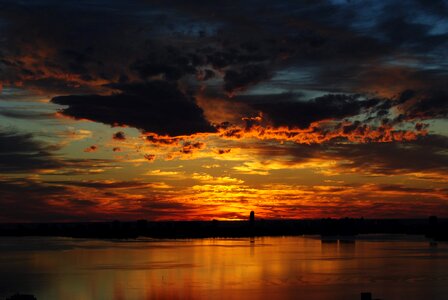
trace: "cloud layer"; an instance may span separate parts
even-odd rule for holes
[[[161,219],[236,218],[246,215],[245,210],[256,209],[265,217],[370,215],[375,216],[412,216],[442,213],[447,217],[446,202],[447,151],[448,79],[446,56],[448,37],[447,5],[445,1],[345,1],[320,0],[316,1],[184,1],[178,0],[104,1],[0,0],[0,123],[0,188],[5,196],[0,201],[1,208],[18,207],[10,216],[0,215],[0,220],[42,220],[85,220],[148,217]],[[58,134],[67,130],[84,134],[80,137]],[[37,110],[36,102],[49,110]],[[21,201],[24,194],[30,202]]]

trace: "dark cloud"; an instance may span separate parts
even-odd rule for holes
[[[103,173],[107,171],[116,167],[115,161],[107,159],[78,159],[58,158],[59,167],[49,172],[44,173],[47,175],[62,175],[66,176],[85,175],[93,175]]]
[[[136,61],[129,67],[133,70],[137,72],[142,79],[149,79],[160,76],[169,81],[175,81],[180,79],[184,76],[190,74],[196,74],[196,66],[201,64],[201,62],[197,55],[184,51],[190,49],[183,49],[172,46],[160,47],[157,50],[157,45],[153,45],[157,51],[152,50],[145,58]]]
[[[350,170],[350,169],[369,173],[385,175],[424,172],[432,172],[442,174],[448,174],[448,156],[445,150],[448,148],[448,137],[437,135],[429,135],[419,138],[415,141],[403,143],[380,143],[349,145],[335,145],[329,148],[328,153],[333,153],[342,160],[348,161],[340,165],[345,169]]]
[[[67,196],[67,190],[62,187],[48,185],[25,179],[1,179],[0,181],[0,192],[2,196],[0,199],[0,221],[5,222],[17,222],[48,221],[64,220],[68,214],[62,210],[54,209],[46,201],[55,197]]]
[[[48,175],[82,175],[97,174],[114,167],[113,161],[105,159],[75,159],[63,158],[55,152],[59,150],[59,146],[49,145],[46,143],[36,140],[32,134],[26,133],[21,133],[10,130],[0,130],[0,174],[5,175],[9,175],[19,173],[28,174],[43,171]]]
[[[201,142],[185,142],[183,145],[181,150],[179,151],[183,154],[190,154],[194,153],[194,152],[205,148],[205,143]]]
[[[160,198],[157,192],[148,188],[148,183],[133,181],[104,182],[96,181],[72,181],[68,180],[47,182],[37,181],[29,179],[8,179],[0,178],[0,222],[46,222],[89,221],[109,221],[115,219],[125,219],[130,220],[166,217],[173,215],[182,219],[183,214],[199,209],[197,205],[160,200],[153,201]],[[121,191],[128,191],[144,189],[148,196],[136,205],[134,198],[127,198]],[[120,209],[111,211],[103,209],[106,204],[101,203],[100,199],[110,199],[113,204],[114,208],[120,207]]]
[[[178,145],[183,139],[184,138],[176,137],[160,136],[156,134],[152,133],[151,133],[146,136],[146,140],[150,143],[157,145],[163,145],[161,146],[172,145]]]
[[[286,94],[282,95],[275,95],[270,100],[268,95],[260,98],[266,102],[256,102],[252,101],[249,105],[255,109],[261,111],[265,117],[269,119],[275,126],[286,126],[303,128],[307,128],[311,123],[326,120],[337,120],[358,115],[365,112],[374,107],[381,101],[377,99],[363,99],[358,95],[330,94],[307,101],[296,100],[296,95],[292,94]],[[251,97],[244,97],[247,99]]]
[[[5,84],[20,82],[25,87],[51,90],[60,94],[84,94],[100,91],[102,95],[108,91],[104,84],[141,82],[157,78],[172,82],[178,81],[195,89],[203,80],[211,81],[209,88],[228,93],[237,93],[258,84],[268,83],[279,84],[282,88],[294,90],[302,88],[336,92],[353,93],[378,92],[378,86],[396,92],[403,89],[438,86],[444,88],[446,73],[441,63],[446,34],[434,32],[435,16],[447,8],[443,1],[411,1],[405,6],[393,1],[386,1],[378,4],[370,1],[362,5],[356,1],[338,4],[331,1],[294,2],[265,0],[253,5],[250,1],[234,2],[221,1],[185,3],[181,1],[164,2],[147,0],[132,4],[116,1],[100,5],[87,5],[69,0],[60,6],[51,1],[40,1],[36,3],[6,2],[0,15],[8,25],[0,28],[6,34],[0,57],[1,81]],[[291,73],[291,78],[281,83],[275,82],[275,75],[286,70]],[[393,60],[400,60],[399,66],[407,69],[406,74],[391,69]],[[419,63],[411,64],[407,58]],[[140,124],[140,129],[148,130]]]
[[[36,141],[31,134],[25,134],[12,131],[0,131],[0,173],[26,173],[46,169],[51,169],[60,167],[59,163],[52,153],[54,149],[43,143]]]
[[[155,160],[156,156],[157,155],[151,154],[145,154],[144,157],[148,162],[153,162]]]
[[[430,1],[424,0],[416,0],[417,4],[421,6],[424,9],[433,14],[442,16],[446,16],[448,13],[448,3],[445,2],[447,1],[441,0],[434,0]]]
[[[126,137],[124,132],[120,131],[118,133],[117,131],[114,135],[113,133],[113,139],[116,140],[121,141],[126,140]]]
[[[442,179],[448,175],[448,154],[446,150],[448,147],[448,137],[440,135],[419,136],[415,141],[399,142],[377,143],[363,143],[359,144],[345,143],[340,143],[337,141],[321,144],[294,144],[286,143],[283,145],[277,145],[273,144],[269,145],[262,144],[249,146],[255,150],[262,159],[283,161],[285,165],[291,164],[304,163],[318,159],[338,162],[335,170],[341,173],[350,173],[374,175],[383,175],[420,174],[422,178]]]
[[[62,180],[57,181],[48,181],[47,184],[52,184],[60,186],[73,186],[90,188],[99,189],[126,189],[139,188],[143,188],[148,186],[148,184],[144,182],[132,181],[78,181]]]
[[[448,116],[448,91],[432,91],[419,93],[417,92],[408,90],[402,93],[399,99],[398,104],[400,108],[402,113],[402,117],[409,119],[419,119],[424,120],[428,119],[447,118]]]
[[[92,145],[84,149],[84,152],[96,152],[98,150],[98,146],[96,145]]]
[[[448,137],[437,135],[429,135],[420,138],[415,141],[403,143],[375,143],[369,144],[347,145],[340,144],[329,147],[325,152],[330,156],[337,157],[345,163],[341,163],[342,169],[375,174],[390,175],[395,174],[418,173],[431,173],[438,174],[445,177],[448,173],[448,156],[445,151],[448,147]]]
[[[384,185],[379,185],[377,186],[377,190],[384,191],[401,192],[419,194],[426,194],[439,193],[443,196],[447,197],[448,195],[448,191],[447,189],[431,188],[423,188],[411,187],[399,184],[382,184]]]
[[[224,79],[224,89],[229,92],[241,91],[245,89],[249,86],[270,78],[270,75],[268,71],[264,66],[258,65],[248,65],[237,70],[233,69],[227,70]]]
[[[97,95],[85,95],[63,96],[53,98],[51,102],[69,106],[60,111],[64,114],[78,119],[82,118],[115,126],[132,126],[146,132],[153,132],[159,134],[180,135],[191,134],[199,132],[211,132],[215,130],[204,117],[202,109],[196,105],[194,98],[181,92],[175,84],[162,81],[153,81],[143,84],[135,84],[127,85],[117,84],[112,86],[121,92],[107,96]]]
[[[42,96],[55,96],[53,102],[65,106],[60,113],[78,119],[86,119],[114,126],[128,126],[140,129],[153,146],[173,145],[177,155],[188,155],[204,148],[205,144],[180,135],[220,131],[220,136],[226,138],[256,137],[259,154],[270,159],[283,159],[291,164],[316,159],[336,160],[340,171],[380,175],[420,173],[442,176],[447,174],[446,137],[434,134],[424,137],[413,134],[407,139],[393,137],[413,128],[424,136],[435,119],[446,119],[448,114],[446,58],[447,32],[442,20],[447,11],[446,1],[413,0],[404,4],[398,1],[273,1],[186,1],[180,0],[106,1],[4,0],[0,5],[0,86],[15,87],[18,92],[27,89]],[[57,220],[84,218],[72,210],[64,211],[47,201],[66,201],[66,207],[95,209],[96,201],[74,196],[72,188],[108,189],[106,196],[125,206],[134,203],[125,199],[115,190],[135,187],[122,182],[114,186],[92,182],[81,184],[60,183],[44,184],[23,179],[16,181],[1,180],[2,210],[17,209],[10,214],[25,220],[33,217],[32,212]],[[113,167],[113,161],[64,159],[56,155],[56,149],[36,140],[32,135],[6,131],[0,131],[0,172],[4,174],[30,174],[44,170],[47,175],[67,176],[99,174]],[[125,212],[133,216],[145,213],[156,218],[158,214],[180,218],[197,212],[197,207],[166,201],[148,201]],[[5,108],[0,113],[3,117],[34,120],[50,116]],[[196,100],[203,91],[213,93],[219,101],[204,104]],[[304,141],[299,140],[312,123],[333,120],[331,127],[312,127]],[[397,186],[381,186],[382,191],[425,192]],[[212,126],[206,116],[219,115],[220,125]],[[213,149],[218,154],[227,154],[227,143]],[[113,138],[122,140],[126,137],[118,131]],[[92,212],[91,217],[103,218],[104,214]],[[156,156],[147,153],[145,158],[152,162]],[[272,139],[286,144],[272,146]],[[16,195],[29,199],[28,205]],[[164,195],[155,195],[154,199],[162,199]],[[377,207],[386,206],[378,200]],[[206,106],[212,112],[205,115]],[[95,144],[88,150],[97,150]],[[211,212],[202,211],[204,217]]]
[[[437,33],[431,32],[433,25],[416,19],[413,15],[406,11],[401,11],[402,7],[398,7],[397,3],[393,3],[384,7],[384,11],[392,9],[396,9],[393,15],[389,11],[378,19],[377,30],[390,42],[405,49],[410,49],[418,51],[433,50],[438,47],[446,45],[448,35],[445,33]],[[431,18],[430,16],[426,16],[426,18]],[[437,5],[435,2],[433,7]],[[427,8],[431,8],[428,4]],[[439,7],[443,10],[442,6]]]
[[[307,60],[313,57],[320,59],[339,58],[333,49],[342,48],[337,52],[354,57],[363,52],[373,53],[372,48],[379,49],[379,45],[367,45],[367,37],[359,42],[338,39],[348,34],[339,34],[337,38],[332,38],[333,32],[325,32],[336,23],[342,28],[341,16],[346,22],[354,14],[324,1],[308,4],[288,2],[290,10],[271,1],[264,1],[255,7],[247,3],[228,3],[186,4],[177,2],[170,5],[160,2],[146,1],[151,5],[145,5],[143,0],[139,5],[128,5],[124,3],[112,2],[102,6],[83,6],[69,1],[61,6],[44,0],[41,5],[7,4],[3,11],[3,17],[11,22],[12,26],[6,31],[9,44],[18,46],[14,48],[6,47],[3,61],[5,82],[21,81],[27,85],[45,87],[65,94],[69,91],[98,88],[98,81],[114,82],[133,80],[136,74],[141,80],[160,76],[169,81],[178,80],[188,75],[196,74],[199,66],[208,68],[202,79],[210,79],[216,72],[225,69],[224,87],[226,91],[237,90],[270,78],[277,68],[277,59],[289,57],[294,62],[298,59]],[[148,14],[153,18],[139,18],[141,12]],[[26,34],[29,38],[25,41],[17,38]],[[318,16],[322,24],[312,21]],[[33,28],[32,32],[24,32],[25,28]],[[194,30],[209,34],[194,34]],[[343,45],[350,45],[350,49],[343,49]],[[325,43],[329,40],[336,40],[331,43]],[[37,15],[46,15],[38,19]],[[216,26],[214,30],[207,29]]]
[[[246,95],[237,96],[230,101],[243,104],[250,109],[246,109],[243,113],[247,115],[261,114],[263,120],[275,126],[286,126],[292,128],[307,128],[314,122],[333,120],[341,122],[334,129],[342,128],[344,134],[375,128],[399,126],[410,126],[419,131],[427,129],[429,125],[421,122],[432,119],[445,119],[448,115],[448,109],[447,92],[439,90],[406,90],[392,98],[368,97],[357,94],[327,94],[323,96],[306,100],[302,94],[288,93],[278,94]],[[246,124],[246,129],[259,122],[258,117],[242,117]]]
[[[123,12],[131,13],[129,6],[121,5],[121,14],[107,7],[93,6],[84,6],[68,0],[63,6],[50,1],[39,1],[34,3],[28,2],[12,2],[4,3],[0,14],[0,18],[8,25],[0,27],[3,38],[1,44],[0,81],[9,84],[19,84],[25,87],[47,92],[67,94],[76,90],[88,91],[94,89],[98,81],[106,81],[118,78],[126,63],[126,53],[135,52],[134,43],[129,33],[137,30],[139,25]],[[126,45],[126,49],[117,43],[118,38]]]
[[[196,78],[200,81],[206,81],[215,77],[215,73],[213,70],[207,69],[199,69],[196,74]]]
[[[33,120],[44,120],[54,118],[54,114],[52,113],[41,113],[37,112],[23,111],[23,107],[22,109],[13,109],[3,108],[3,106],[0,112],[0,115],[5,117],[18,119]]]
[[[221,154],[226,154],[231,152],[231,149],[218,149],[218,154],[223,155]]]

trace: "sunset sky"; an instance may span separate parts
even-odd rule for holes
[[[274,219],[283,218],[363,217],[368,218],[448,217],[448,3],[442,0],[384,1],[371,0],[313,1],[246,0],[242,1],[123,0],[0,0],[0,222],[36,222],[126,220],[204,220],[246,219],[252,209],[258,218]]]

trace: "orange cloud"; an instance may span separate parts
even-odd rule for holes
[[[205,148],[205,143],[201,142],[185,142],[180,151],[181,153],[186,154],[191,154],[196,151],[201,150]]]
[[[383,125],[376,127],[366,125],[360,126],[350,131],[344,130],[344,127],[354,124],[351,122],[345,122],[341,124],[336,123],[337,126],[328,126],[335,122],[324,121],[312,123],[308,128],[304,129],[281,127],[264,126],[257,124],[244,128],[236,126],[224,126],[218,127],[218,135],[223,138],[230,139],[253,138],[264,140],[290,141],[301,144],[319,144],[342,138],[355,143],[383,142],[406,141],[410,141],[414,140],[419,136],[423,136],[427,134],[427,130],[397,130],[389,125]]]
[[[144,157],[147,161],[152,162],[155,160],[156,156],[157,155],[151,154],[145,154]]]
[[[258,218],[312,218],[335,217],[423,217],[436,214],[442,217],[448,216],[446,205],[448,198],[447,190],[442,188],[419,188],[396,184],[352,184],[331,183],[320,185],[265,184],[256,187],[245,184],[239,179],[227,177],[216,177],[202,173],[192,174],[201,184],[184,187],[169,185],[162,181],[153,182],[104,180],[90,181],[55,181],[48,183],[30,179],[7,180],[0,178],[0,189],[4,198],[7,203],[15,203],[21,210],[14,213],[19,221],[21,212],[29,206],[35,209],[34,218],[47,217],[50,213],[58,220],[97,220],[112,219],[131,220],[140,219],[165,220],[175,219],[191,220],[232,219],[245,219],[250,210],[255,210]],[[153,174],[168,176],[167,172],[154,170]]]
[[[202,173],[193,173],[191,177],[193,179],[198,180],[204,183],[209,184],[243,184],[244,182],[245,181],[236,178],[228,177],[230,176],[215,177],[208,174]]]
[[[177,145],[185,138],[181,137],[173,137],[165,135],[159,135],[155,133],[149,133],[144,135],[147,141],[152,144],[160,146],[170,146]]]
[[[94,145],[92,145],[84,149],[84,152],[96,152],[98,150],[98,146]]]

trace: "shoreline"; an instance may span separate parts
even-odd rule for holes
[[[132,221],[127,221],[68,223],[36,223],[0,224],[0,236],[53,236],[83,238],[116,239],[134,239],[140,237],[145,237],[161,239],[170,239],[223,238],[255,237],[272,236],[291,236],[318,235],[329,238],[342,237],[349,239],[362,234],[393,234],[422,235],[435,241],[448,241],[448,219],[437,219],[432,218],[426,219],[355,219],[351,218],[335,219],[293,220],[267,220],[245,221],[161,221],[157,222],[144,220]]]

